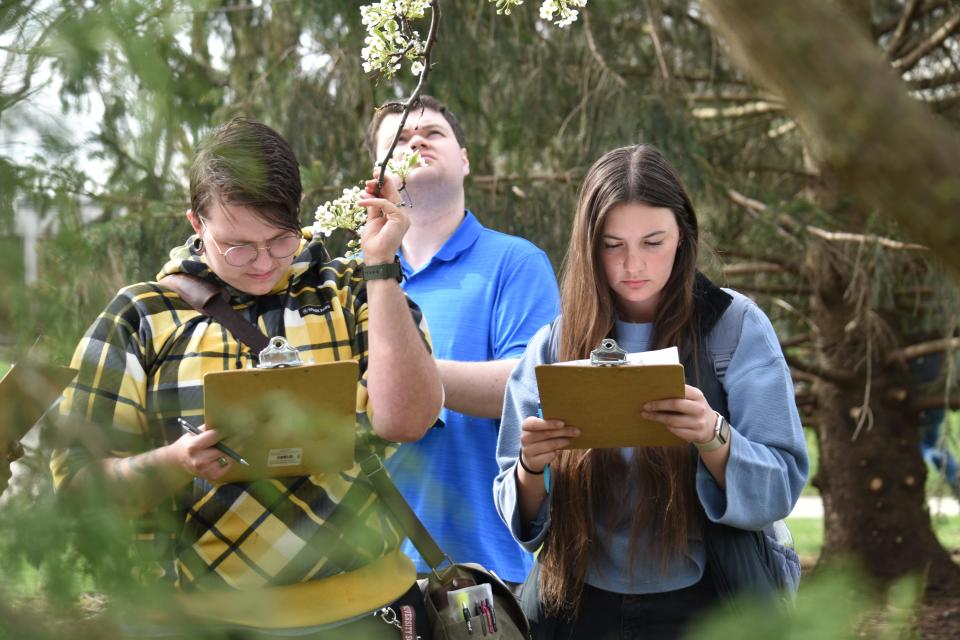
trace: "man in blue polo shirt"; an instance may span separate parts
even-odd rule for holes
[[[411,112],[397,145],[397,153],[418,150],[425,164],[407,177],[405,193],[411,225],[403,240],[400,257],[406,294],[421,307],[429,327],[445,393],[445,407],[441,415],[442,425],[430,430],[422,440],[404,445],[386,464],[400,490],[442,548],[455,562],[479,562],[508,582],[522,583],[532,564],[532,556],[517,545],[495,511],[491,488],[498,471],[495,449],[506,381],[531,336],[558,314],[559,300],[555,274],[544,252],[526,240],[487,229],[465,208],[464,181],[470,170],[463,132],[454,115],[436,99],[425,95]],[[398,128],[403,106],[397,104],[381,107],[368,127],[367,146],[376,161],[384,157]],[[408,541],[403,549],[414,559],[421,574],[430,570]]]

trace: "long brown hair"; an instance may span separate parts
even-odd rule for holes
[[[656,528],[662,566],[687,548],[688,529],[696,513],[691,454],[687,447],[637,447],[628,463],[617,449],[563,450],[551,465],[552,481],[551,523],[541,555],[540,598],[546,610],[553,615],[574,615],[579,604],[592,545],[600,533],[598,524],[610,528],[630,520],[634,542],[643,529]],[[633,202],[672,210],[681,235],[672,271],[660,296],[654,319],[653,348],[677,345],[683,354],[696,351],[698,341],[693,294],[698,250],[698,229],[696,213],[677,172],[658,149],[648,144],[616,149],[605,154],[591,167],[582,186],[561,280],[562,321],[559,329],[558,360],[582,359],[614,330],[616,304],[600,263],[599,250],[606,216],[616,205]],[[622,505],[623,488],[628,482],[638,488],[636,505]],[[637,551],[632,541],[630,548],[630,567]]]

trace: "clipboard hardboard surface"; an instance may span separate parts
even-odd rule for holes
[[[13,366],[0,380],[0,442],[18,441],[34,426],[75,377],[77,370],[54,365],[31,363],[21,363]]]
[[[216,429],[222,436],[223,442],[241,454],[249,463],[249,467],[235,463],[220,482],[235,482],[263,478],[314,475],[340,472],[351,468],[354,463],[357,386],[360,366],[355,360],[292,367],[265,369],[244,369],[209,373],[204,376],[204,400],[206,429]]]
[[[581,434],[566,449],[607,448],[643,446],[674,446],[688,443],[674,435],[661,423],[643,419],[640,415],[644,404],[650,400],[683,397],[685,389],[684,370],[681,364],[658,365],[588,366],[556,365],[541,365],[536,367],[542,414],[545,419],[558,419],[581,430]]]

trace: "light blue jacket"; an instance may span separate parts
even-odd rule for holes
[[[775,333],[766,315],[751,302],[743,315],[742,332],[723,381],[732,428],[730,456],[726,469],[726,491],[722,490],[701,462],[696,473],[696,491],[708,519],[741,529],[760,530],[789,515],[805,484],[808,467],[805,442],[795,402],[792,381]],[[538,401],[535,366],[556,361],[549,340],[549,328],[544,328],[534,337],[508,383],[497,451],[500,472],[493,485],[498,511],[518,542],[532,551],[541,546],[550,524],[549,495],[536,519],[525,527],[520,520],[515,469],[519,452],[520,426],[525,417],[537,415]],[[674,559],[665,572],[661,568],[658,553],[637,553],[632,566],[629,561],[630,518],[615,531],[602,531],[594,543],[585,581],[595,587],[621,593],[655,593],[683,588],[696,583],[703,575],[705,556],[701,531],[691,530],[686,555]],[[616,337],[628,352],[648,350],[652,326],[617,322]],[[646,531],[638,549],[651,540],[656,544],[656,531]],[[633,489],[626,486],[623,504],[629,504]],[[724,321],[722,317],[712,331],[719,331]]]

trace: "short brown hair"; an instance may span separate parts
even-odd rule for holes
[[[454,113],[444,104],[432,96],[423,95],[418,98],[411,111],[411,115],[415,115],[416,110],[430,110],[440,113],[450,126],[461,149],[466,147],[464,131]],[[372,158],[376,159],[377,150],[376,145],[379,129],[384,118],[389,114],[402,113],[404,102],[394,101],[386,103],[377,109],[368,126],[366,137],[366,146]]]
[[[236,118],[212,132],[197,148],[189,171],[191,208],[198,215],[204,215],[213,199],[223,204],[250,207],[267,222],[281,228],[300,231],[300,204],[302,186],[299,168],[295,155],[286,140],[273,129],[261,123],[244,118]]]

